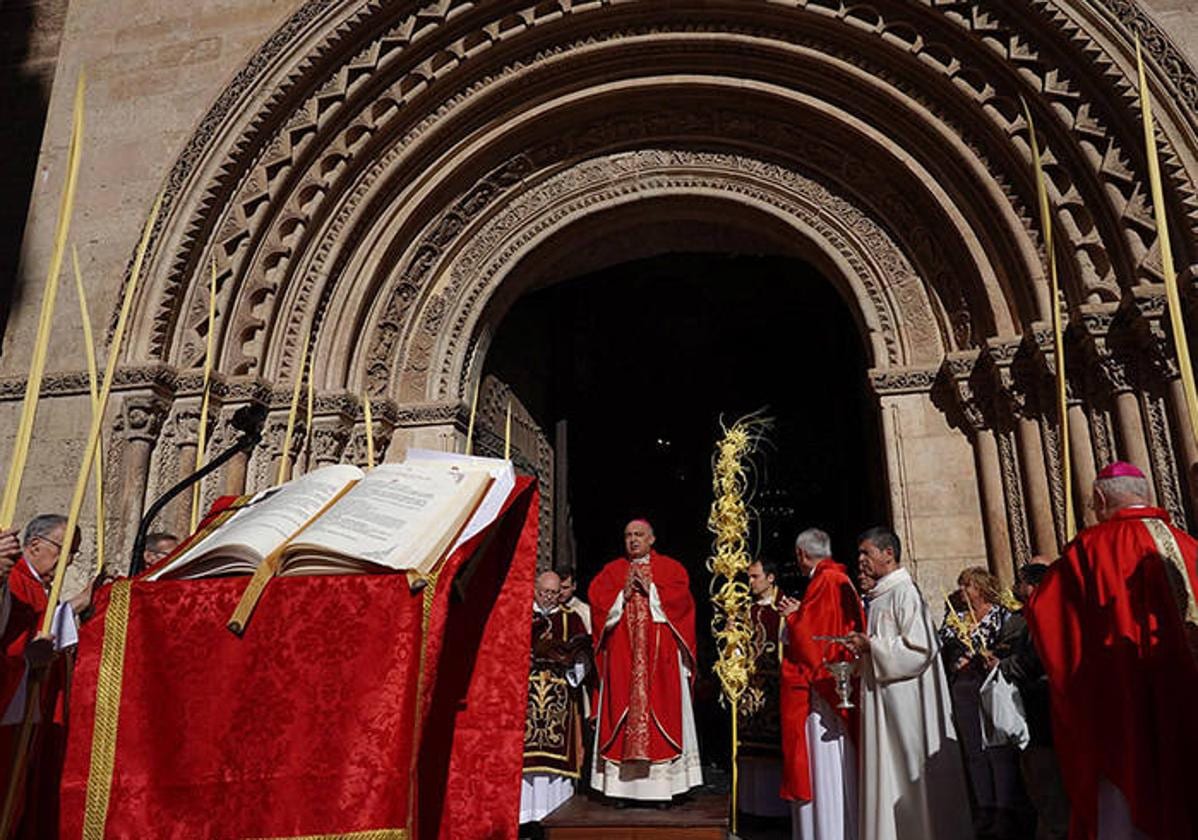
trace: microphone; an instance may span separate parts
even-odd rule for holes
[[[260,443],[267,410],[265,406],[258,404],[249,404],[237,409],[229,424],[242,435],[228,448],[215,458],[170,488],[149,507],[141,521],[134,544],[129,573],[133,578],[144,570],[144,548],[147,535],[154,520],[171,500],[242,452],[249,453]]]

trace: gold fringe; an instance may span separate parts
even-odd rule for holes
[[[292,837],[262,838],[251,838],[247,840],[407,840],[408,834],[407,829],[376,829],[356,832],[345,833],[305,835]]]
[[[82,837],[86,840],[101,840],[104,836],[114,770],[131,592],[131,581],[120,580],[113,584],[109,605],[105,618],[105,626],[97,685],[96,705],[91,758],[87,784]]]

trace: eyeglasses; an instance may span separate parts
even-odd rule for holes
[[[62,543],[53,540],[47,537],[42,536],[35,538],[41,541],[52,545],[61,553],[63,547]],[[79,556],[79,549],[77,548],[71,551],[69,555],[72,558]]]

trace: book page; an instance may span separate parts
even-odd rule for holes
[[[455,471],[445,465],[400,463],[380,465],[369,473],[299,537],[286,553],[290,556],[325,554],[336,555],[396,570],[416,568],[427,560],[426,556],[442,537],[454,515],[478,496],[483,483],[490,479],[486,474]]]
[[[459,547],[494,522],[515,486],[515,471],[511,461],[500,459],[415,448],[408,448],[405,463],[429,462],[449,464],[463,470],[483,471],[489,474],[494,480],[486,495],[447,553],[452,554]]]
[[[207,537],[148,578],[154,581],[162,577],[187,576],[185,567],[193,563],[214,558],[226,553],[254,566],[286,540],[316,514],[347,485],[361,478],[363,471],[352,465],[334,465],[313,471],[260,495],[256,500]]]

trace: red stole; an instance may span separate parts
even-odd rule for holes
[[[9,575],[8,584],[11,597],[11,610],[7,624],[3,629],[0,638],[5,663],[0,678],[0,716],[7,709],[18,689],[26,669],[24,654],[26,644],[37,635],[49,599],[42,583],[31,569],[26,559],[22,557],[15,564]],[[56,678],[61,668],[52,668],[49,682],[52,692],[56,683],[61,685],[61,680]],[[62,721],[61,708],[57,708],[55,718],[58,722]]]
[[[813,792],[806,738],[806,722],[811,710],[811,692],[816,690],[846,722],[846,729],[853,738],[856,732],[856,711],[837,709],[839,699],[835,690],[835,680],[822,665],[825,660],[839,661],[851,658],[847,648],[812,638],[817,635],[845,635],[851,632],[864,632],[865,622],[860,600],[843,566],[829,559],[820,562],[814,570],[799,610],[787,617],[788,640],[782,665],[781,700],[783,759],[783,779],[781,795],[786,800],[811,801]]]
[[[1135,827],[1153,838],[1195,837],[1198,830],[1198,798],[1192,791],[1192,760],[1198,753],[1198,664],[1188,646],[1183,614],[1186,595],[1181,571],[1161,554],[1149,528],[1169,523],[1168,513],[1156,508],[1129,508],[1118,511],[1111,519],[1082,531],[1065,549],[1033,596],[1025,613],[1050,682],[1055,746],[1072,806],[1071,839],[1084,840],[1097,836],[1097,786],[1104,777],[1126,797]],[[1198,592],[1198,542],[1170,526],[1193,592]]]
[[[682,751],[682,691],[678,657],[680,652],[693,670],[695,646],[694,604],[686,571],[676,560],[653,552],[647,567],[638,572],[655,588],[668,623],[654,622],[648,596],[636,589],[626,601],[621,598],[635,565],[623,557],[608,563],[589,586],[588,599],[592,606],[597,672],[601,685],[601,703],[597,706],[600,755],[614,762],[641,760],[660,763],[678,757]],[[612,627],[607,627],[607,619],[618,599],[622,600],[620,617]]]

